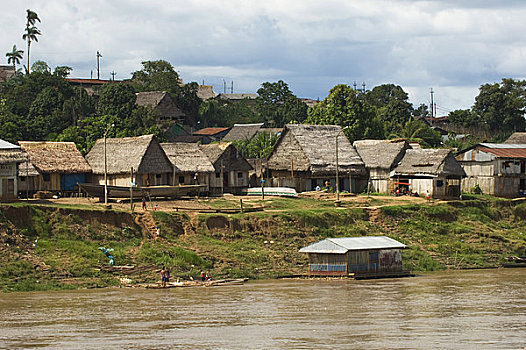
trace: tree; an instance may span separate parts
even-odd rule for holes
[[[16,46],[17,45],[13,45],[12,51],[7,53],[6,52],[6,57],[8,57],[8,64],[12,63],[15,71],[16,73],[16,65],[19,64],[21,59],[24,52],[23,50],[18,50]]]
[[[277,135],[271,133],[264,132],[256,134],[251,140],[245,139],[246,140],[232,141],[237,150],[241,153],[244,158],[253,159],[259,159],[267,157],[269,155],[278,139]]]
[[[475,103],[472,110],[480,119],[486,130],[503,133],[509,133],[515,131],[524,131],[526,124],[524,117],[526,106],[526,81],[522,80],[502,79],[502,83],[486,84],[481,86],[479,90],[479,94],[475,99]]]
[[[305,120],[307,116],[307,112],[308,108],[306,104],[294,95],[289,89],[287,84],[284,81],[280,80],[274,83],[266,82],[262,84],[260,89],[258,89],[257,108],[260,115],[267,125],[278,127],[282,127],[286,124],[292,121],[301,122]]]
[[[178,90],[181,88],[182,82],[178,74],[169,62],[162,60],[155,61],[142,61],[143,69],[132,73],[132,83],[136,91],[164,91],[177,94]]]
[[[72,68],[68,66],[57,66],[54,71],[53,74],[60,77],[64,79],[67,78],[72,70]]]
[[[42,73],[51,72],[51,69],[47,63],[43,61],[39,60],[37,61],[35,61],[31,67],[31,71],[34,72]]]
[[[345,131],[346,135],[351,142],[366,138],[382,139],[384,136],[384,131],[382,123],[375,115],[373,108],[365,102],[360,93],[349,86],[344,84],[340,84],[331,89],[328,97],[309,110],[308,118],[306,119],[306,123],[319,124],[339,125],[343,127],[348,127]]]
[[[471,111],[470,109],[466,109],[462,110],[458,109],[453,111],[448,114],[448,119],[452,124],[468,128],[477,127],[481,125],[481,120],[479,116]]]
[[[97,106],[97,112],[101,115],[111,115],[117,117],[120,121],[131,117],[133,109],[135,108],[136,95],[134,89],[129,84],[119,83],[117,84],[106,84],[101,90],[101,92]]]
[[[414,117],[422,117],[424,118],[429,116],[429,110],[427,105],[425,104],[420,104],[418,108],[414,109],[413,114]]]
[[[31,42],[34,41],[38,42],[38,37],[36,36],[41,35],[40,31],[35,25],[36,21],[41,22],[36,12],[27,9],[27,19],[25,31],[22,38],[27,41],[27,69],[26,73],[29,74],[30,60],[30,50]]]
[[[396,132],[389,135],[389,139],[402,138],[412,141],[416,141],[425,146],[439,146],[441,143],[441,134],[431,128],[425,123],[419,120],[410,119],[402,125],[404,126]]]
[[[411,118],[413,111],[412,104],[408,102],[408,94],[399,86],[392,84],[384,84],[375,87],[370,91],[365,94],[366,100],[370,105],[374,107],[377,115],[385,124],[388,131],[391,132],[397,129]]]

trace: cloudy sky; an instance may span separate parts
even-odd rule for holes
[[[43,34],[31,48],[31,61],[43,60],[51,66],[66,65],[73,68],[71,78],[96,76],[96,51],[101,52],[101,78],[109,80],[111,71],[117,72],[116,79],[128,79],[131,73],[141,68],[141,61],[163,59],[169,61],[177,70],[185,82],[192,81],[213,85],[215,92],[223,92],[225,81],[229,92],[233,80],[234,92],[256,92],[262,82],[284,80],[298,97],[325,98],[332,87],[340,83],[366,85],[367,90],[382,83],[393,83],[401,86],[408,92],[415,107],[422,103],[429,104],[431,86],[434,91],[439,116],[455,109],[471,107],[481,84],[500,81],[504,77],[524,79],[526,70],[526,1],[454,0],[447,1],[305,0],[207,0],[0,0],[2,11],[0,15],[2,58],[16,44],[19,49],[26,49],[22,37],[27,7],[37,12],[42,22],[36,24]]]

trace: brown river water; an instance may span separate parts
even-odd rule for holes
[[[165,290],[115,289],[0,294],[0,348],[89,349],[526,349],[526,269],[508,269],[446,272],[424,274],[409,278],[358,281],[350,280],[272,280],[249,282],[239,286],[174,288]]]

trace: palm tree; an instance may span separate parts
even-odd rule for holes
[[[24,52],[23,50],[18,50],[16,46],[17,45],[13,45],[12,51],[6,53],[6,57],[8,57],[8,64],[11,63],[13,64],[15,72],[16,72],[16,64],[19,64],[21,59]]]
[[[36,21],[41,22],[36,12],[27,9],[27,20],[26,25],[25,32],[22,37],[25,40],[27,40],[27,47],[28,45],[27,54],[27,64],[26,71],[29,75],[30,65],[30,49],[31,41],[38,41],[37,35],[41,35],[41,33],[35,25]]]

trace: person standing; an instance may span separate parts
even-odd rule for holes
[[[144,196],[142,199],[142,210],[145,211],[146,211],[146,202]]]
[[[164,289],[166,286],[166,271],[165,266],[163,266],[160,273],[161,277],[161,284]]]

